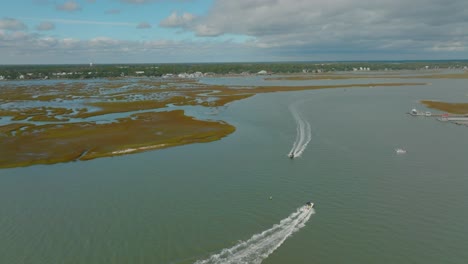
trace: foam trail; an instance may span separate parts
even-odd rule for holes
[[[230,248],[224,249],[220,252],[212,255],[208,258],[204,260],[199,260],[194,263],[195,264],[259,264],[273,252],[282,245],[285,240],[295,232],[302,228],[309,219],[315,212],[313,208],[307,210],[305,207],[301,207],[286,218],[280,221],[280,223],[273,226],[273,227],[258,234],[253,235],[249,240],[241,242]]]
[[[294,157],[298,157],[302,155],[311,139],[311,128],[310,124],[306,121],[305,121],[301,115],[297,110],[296,104],[292,104],[289,108],[297,124],[296,131],[297,132],[295,142],[294,140],[293,146],[288,155],[294,154]]]
[[[305,125],[306,129],[305,127],[306,132],[304,133],[305,135],[304,139],[302,143],[298,149],[296,151],[295,156],[301,156],[302,154],[305,150],[308,144],[311,140],[311,127],[309,123],[307,122]]]
[[[297,148],[299,141],[301,133],[299,123],[298,119],[299,120],[298,114],[296,110],[296,109],[291,106],[289,108],[291,112],[293,115],[294,119],[295,119],[297,124],[296,129],[296,138],[293,144],[293,146],[288,155],[294,154],[296,148]]]

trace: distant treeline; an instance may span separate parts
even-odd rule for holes
[[[255,74],[261,71],[276,74],[326,72],[366,70],[378,71],[434,69],[445,68],[467,69],[468,65],[468,60],[461,60],[457,61],[383,61],[379,62],[375,61],[367,62],[363,61],[357,62],[287,62],[243,63],[189,63],[167,64],[109,64],[65,65],[0,65],[0,79],[79,79],[134,76],[140,76],[157,77],[169,74],[193,73],[198,72],[216,74]]]

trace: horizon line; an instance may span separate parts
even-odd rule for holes
[[[391,63],[402,62],[455,62],[459,61],[464,62],[468,62],[468,59],[421,59],[417,60],[413,59],[411,60],[321,60],[313,61],[315,60],[299,61],[280,60],[274,61],[242,61],[234,62],[236,61],[214,62],[197,62],[195,61],[187,62],[128,62],[98,63],[94,62],[82,63],[54,63],[48,64],[32,63],[26,64],[22,63],[0,64],[0,66],[28,66],[32,65],[37,66],[42,65],[46,66],[47,65],[53,66],[54,65],[88,65],[91,63],[94,65],[112,65],[129,64],[133,65],[154,64],[229,64],[252,63],[257,63],[261,64],[266,63],[379,63],[383,63],[387,62]]]

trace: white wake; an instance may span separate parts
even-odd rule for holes
[[[311,128],[310,124],[305,120],[299,112],[297,108],[297,104],[292,104],[289,108],[295,120],[297,125],[296,130],[296,138],[293,144],[293,146],[288,155],[289,156],[294,155],[294,157],[300,157],[306,148],[312,137]]]
[[[253,236],[248,241],[242,241],[230,248],[224,249],[220,252],[212,255],[208,258],[204,260],[199,260],[194,263],[197,264],[259,264],[279,247],[280,247],[285,240],[295,232],[302,228],[309,219],[315,212],[313,208],[300,207],[296,211],[271,228]]]

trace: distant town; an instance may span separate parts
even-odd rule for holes
[[[321,63],[313,62],[284,62],[262,63],[198,63],[164,64],[97,64],[93,63],[78,65],[0,65],[0,81],[13,80],[81,79],[106,78],[145,77],[182,78],[199,78],[207,76],[228,75],[251,75],[255,74],[259,75],[282,74],[314,74],[340,72],[396,71],[407,70],[421,70],[423,71],[449,69],[458,70],[468,70],[468,61],[462,60],[460,61],[412,61],[390,62],[325,62]]]

